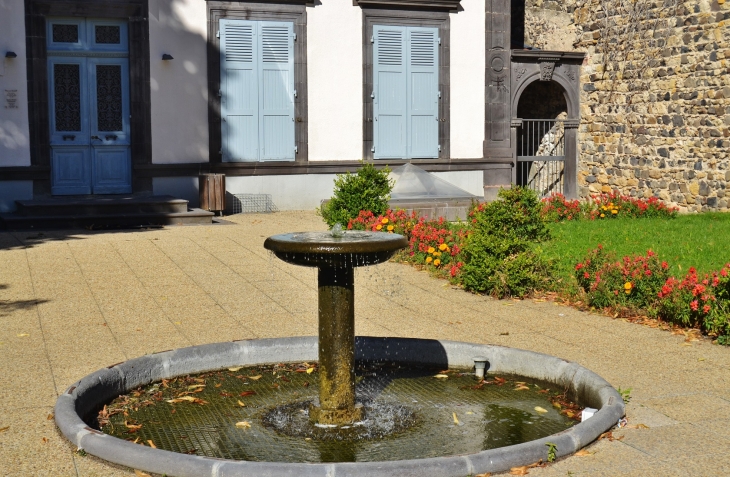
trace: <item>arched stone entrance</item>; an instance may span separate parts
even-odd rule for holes
[[[577,198],[577,129],[580,117],[579,94],[580,66],[585,54],[562,52],[526,50],[512,50],[511,55],[511,139],[513,154],[517,161],[513,171],[513,183],[532,188],[542,196],[559,191],[570,198]]]

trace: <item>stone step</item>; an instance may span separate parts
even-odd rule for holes
[[[16,215],[25,216],[79,216],[92,215],[96,216],[137,213],[155,214],[160,213],[183,213],[188,211],[188,201],[167,195],[142,197],[122,196],[67,198],[58,198],[34,200],[22,200],[16,201],[17,208]]]
[[[189,209],[187,200],[166,196],[133,197],[129,196],[100,196],[94,197],[67,198],[63,197],[49,199],[16,201],[17,211],[11,214],[0,214],[0,228],[15,230],[26,229],[63,229],[76,228],[101,229],[137,226],[151,226],[197,224],[212,224],[215,213],[199,209]]]
[[[214,213],[200,209],[191,209],[185,212],[159,213],[141,213],[109,214],[95,215],[91,214],[77,215],[42,215],[25,216],[14,214],[0,214],[0,228],[5,228],[9,230],[30,230],[83,228],[95,230],[100,229],[110,229],[124,227],[205,224],[209,225],[213,223]]]

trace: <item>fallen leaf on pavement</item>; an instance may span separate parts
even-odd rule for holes
[[[528,467],[526,466],[522,466],[520,467],[514,467],[510,469],[510,475],[526,475],[530,472],[528,472]]]
[[[41,437],[43,438],[41,439],[43,443],[47,443],[49,440],[49,439],[45,437]]]
[[[586,450],[580,450],[573,455],[578,456],[589,456],[594,454]]]
[[[453,414],[453,420],[454,424],[459,425],[460,425],[460,423],[455,412]]]
[[[7,426],[0,428],[0,433],[7,431],[10,427],[11,426]]]
[[[156,446],[152,440],[147,440],[147,442],[151,448],[156,448]]]
[[[18,336],[16,337],[24,337],[31,336],[27,333],[21,333],[16,335]]]
[[[148,474],[142,471],[135,469],[134,472],[137,477],[151,477],[150,474]]]
[[[47,417],[47,420],[52,420],[54,417],[54,413],[49,413]]]
[[[473,477],[490,477],[491,475],[491,473],[487,472],[488,473],[477,474]]]

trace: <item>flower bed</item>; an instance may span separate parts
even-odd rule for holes
[[[554,194],[542,200],[542,208],[541,215],[547,221],[554,222],[585,219],[591,220],[612,219],[623,217],[639,218],[646,217],[663,217],[668,218],[675,217],[678,212],[678,208],[666,206],[662,201],[655,197],[647,199],[629,197],[615,192],[593,195],[585,202],[567,199],[561,194]]]

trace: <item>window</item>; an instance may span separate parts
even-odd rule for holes
[[[222,161],[227,162],[256,161],[272,160],[277,161],[294,160],[296,147],[294,132],[294,97],[296,93],[294,86],[293,24],[289,22],[275,22],[220,19],[221,76],[221,109]]]
[[[255,168],[260,161],[267,161],[271,167],[285,171],[308,162],[307,128],[308,124],[307,101],[307,23],[306,6],[313,6],[313,0],[294,0],[251,3],[207,0],[209,20],[209,43],[208,58],[210,159],[212,163],[228,162],[224,170]],[[283,45],[274,39],[267,40],[264,52],[264,35],[276,33],[263,28],[286,25],[289,30],[286,47],[289,57],[285,62],[278,54],[283,52]],[[244,89],[248,94],[243,98],[226,90],[238,87]],[[247,56],[249,52],[238,51],[250,40],[250,62]],[[229,28],[228,35],[235,42],[226,46],[226,24]],[[250,78],[255,83],[243,84],[244,77]],[[229,47],[234,55],[227,58],[225,52]],[[255,121],[255,129],[245,126]],[[272,56],[273,49],[279,52]],[[231,122],[225,119],[230,115]]]
[[[450,158],[449,66],[450,58],[449,13],[445,11],[363,8],[363,155],[364,159],[446,160]]]
[[[439,82],[438,77],[438,28],[431,28],[375,25],[373,29],[373,97],[374,139],[373,151],[375,159],[396,158],[439,158],[438,125]]]

